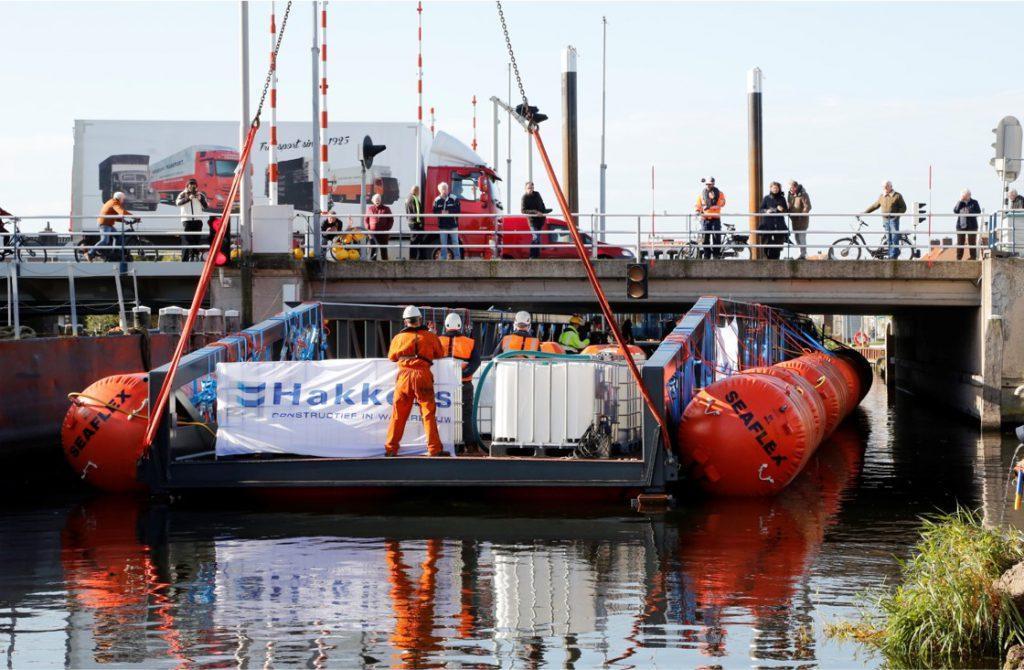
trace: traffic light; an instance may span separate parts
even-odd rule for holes
[[[626,280],[627,278],[627,287],[626,291],[628,299],[646,299],[648,296],[648,266],[644,263],[632,263],[627,266]]]
[[[386,145],[374,145],[370,136],[365,135],[362,144],[359,146],[358,157],[364,168],[368,169],[372,167],[374,157],[382,152],[386,149]]]
[[[538,107],[534,106],[529,106],[522,104],[520,104],[515,107],[516,114],[535,125],[547,120],[548,116],[544,114],[539,113]]]
[[[995,142],[991,145],[995,151],[994,157],[989,162],[995,169],[1000,179],[1009,182],[1015,181],[1020,171],[1022,152],[1022,140],[1024,136],[1020,122],[1015,117],[1007,116],[1000,120],[996,128],[991,131],[996,135]]]
[[[916,225],[924,224],[927,220],[927,203],[921,202],[915,202],[913,205],[913,211],[916,215]]]

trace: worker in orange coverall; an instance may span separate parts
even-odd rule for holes
[[[404,328],[392,340],[388,355],[389,359],[397,363],[399,368],[395,387],[393,412],[388,429],[385,450],[386,456],[397,456],[407,420],[414,401],[419,405],[427,441],[428,456],[449,456],[443,449],[436,421],[436,405],[434,395],[434,381],[431,369],[432,360],[444,357],[444,351],[438,337],[422,325],[422,315],[416,306],[408,306],[403,313]]]

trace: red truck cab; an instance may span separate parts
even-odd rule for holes
[[[438,132],[433,140],[427,160],[423,198],[425,232],[438,232],[437,217],[433,215],[433,202],[438,196],[438,186],[442,183],[448,183],[449,192],[460,199],[462,217],[457,218],[463,258],[493,258],[495,221],[500,212],[498,208],[496,182],[500,180],[496,173],[484,163],[483,159],[459,140],[443,132]],[[436,245],[431,256],[437,258],[440,250],[439,236],[432,235],[430,241]]]
[[[532,244],[533,232],[526,215],[512,215],[503,217],[501,226],[500,243],[500,254],[503,259],[527,259],[531,256],[528,245]],[[540,259],[550,259],[577,258],[577,252],[567,225],[563,220],[547,217],[541,232],[541,242]],[[613,259],[632,260],[635,254],[626,248],[601,242],[595,242],[589,234],[580,232],[589,253],[600,259]]]

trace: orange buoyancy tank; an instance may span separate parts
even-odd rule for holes
[[[808,402],[808,406],[813,415],[816,429],[816,440],[819,444],[825,438],[825,423],[826,411],[823,400],[810,382],[796,371],[778,366],[765,366],[745,369],[743,373],[759,373],[777,377],[793,385],[796,389]]]
[[[72,404],[65,416],[61,431],[62,445],[67,461],[86,483],[109,492],[125,492],[145,490],[145,486],[137,480],[137,464],[143,452],[143,439],[148,423],[148,376],[145,372],[110,376],[93,383],[79,394],[73,394]]]
[[[795,370],[812,384],[822,399],[826,410],[824,434],[826,437],[832,433],[847,413],[848,405],[846,384],[842,377],[832,366],[802,356],[795,359],[778,363],[779,367]]]
[[[828,362],[843,378],[848,390],[849,407],[847,414],[851,411],[862,398],[861,380],[856,370],[850,362],[841,356],[827,356],[824,354],[811,355],[816,356],[823,360],[826,358]]]
[[[777,376],[755,373],[740,373],[718,381],[699,391],[684,412],[678,431],[681,456],[693,466],[699,485],[709,492],[726,495],[755,496],[771,495],[783,489],[800,471],[818,445],[820,431],[809,401],[797,391],[798,387]]]

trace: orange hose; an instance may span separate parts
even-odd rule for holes
[[[616,342],[623,351],[629,369],[649,410],[659,426],[663,441],[663,446],[667,451],[671,450],[670,435],[665,421],[643,383],[642,377],[631,352],[624,343],[620,329],[597,277],[586,249],[548,156],[537,127],[533,126],[531,131],[546,171],[550,180],[568,229],[572,237],[579,258],[583,265],[602,311]]]

